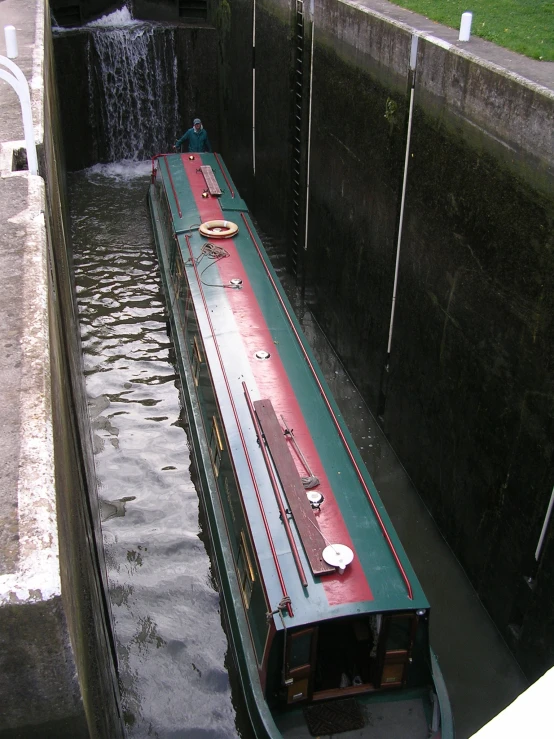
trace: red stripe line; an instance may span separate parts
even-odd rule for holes
[[[256,494],[269,541],[282,591],[284,597],[288,598],[286,587],[280,566],[278,561],[277,554],[272,538],[270,528],[264,510],[260,491],[255,476],[245,439],[243,433],[233,395],[223,361],[213,325],[210,315],[202,284],[190,242],[189,236],[185,235],[187,245],[196,277],[210,329],[218,357],[231,404],[235,418],[237,428],[243,447],[246,459]],[[290,601],[287,605],[287,610],[290,617],[294,615]]]
[[[384,537],[392,554],[406,586],[409,598],[413,600],[413,591],[411,585],[394,546],[372,496],[366,484],[360,469],[354,457],[327,396],[323,388],[312,363],[306,351],[289,313],[263,257],[244,214],[240,213],[242,218],[261,260],[267,274],[295,335],[309,367],[320,390],[322,396],[336,427],[344,447],[355,469],[361,484],[374,512]]]
[[[259,391],[266,397],[271,398],[277,413],[283,413],[293,428],[300,443],[305,445],[305,453],[313,469],[318,469],[322,488],[327,490],[325,509],[320,513],[319,522],[325,537],[330,541],[338,541],[354,548],[347,528],[333,493],[334,482],[327,480],[320,457],[313,444],[313,440],[278,352],[276,352],[269,363],[262,366],[258,360],[250,359],[249,364]],[[227,290],[226,295],[247,355],[252,357],[257,349],[273,345],[273,338],[250,284],[236,245],[231,238],[223,242],[230,253],[230,258],[218,261],[215,267],[220,273],[223,284],[228,283],[232,277],[243,276],[243,290]],[[343,575],[327,575],[321,579],[329,604],[336,605],[374,599],[359,559],[355,558],[352,564]],[[222,217],[220,203],[216,198],[202,198],[203,182],[192,163],[183,156],[183,163],[202,221]]]

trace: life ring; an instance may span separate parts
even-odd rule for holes
[[[236,223],[224,220],[213,220],[202,223],[199,228],[200,233],[207,238],[231,238],[238,233],[238,227]]]

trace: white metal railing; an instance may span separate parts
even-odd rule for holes
[[[20,100],[26,146],[28,167],[29,172],[34,175],[38,175],[38,163],[32,118],[29,85],[22,71],[11,59],[18,56],[16,29],[12,26],[5,26],[5,36],[7,57],[0,55],[0,63],[10,71],[0,69],[0,78],[8,82],[16,91]]]

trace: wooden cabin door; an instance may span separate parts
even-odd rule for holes
[[[313,672],[315,665],[315,659],[317,639],[317,627],[312,627],[287,635],[286,668],[285,680],[288,689],[287,700],[289,704],[307,700],[311,695],[313,683]]]
[[[381,688],[392,687],[399,687],[405,684],[407,676],[407,671],[410,660],[416,624],[416,620],[413,614],[397,614],[385,617],[382,634],[382,648],[379,673],[380,677],[379,683]]]

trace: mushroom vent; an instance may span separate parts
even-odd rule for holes
[[[324,561],[328,564],[337,568],[340,575],[343,574],[346,567],[353,561],[354,555],[352,550],[348,546],[340,544],[332,544],[325,547],[322,554]]]

